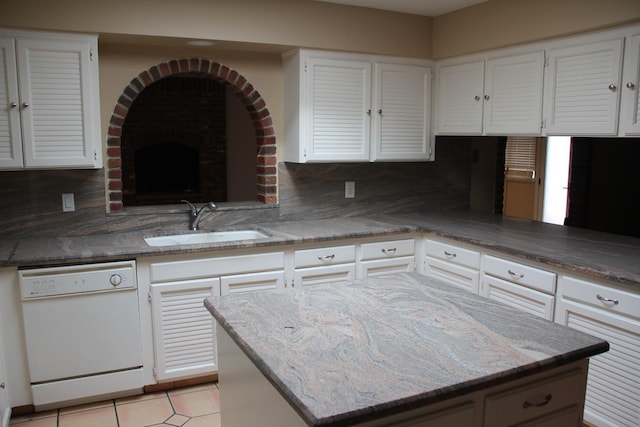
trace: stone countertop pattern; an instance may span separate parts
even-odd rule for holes
[[[415,273],[396,275],[335,284],[207,298],[205,305],[219,323],[251,360],[310,426],[349,425],[405,411],[506,382],[579,360],[609,350],[606,341],[561,326]]]
[[[387,235],[422,231],[514,256],[624,284],[640,289],[640,239],[570,227],[566,227],[492,215],[463,212],[436,212],[417,215],[390,215],[338,218],[318,220],[279,222],[249,225],[241,228],[259,229],[271,236],[265,239],[196,245],[165,247],[149,247],[142,238],[160,233],[145,230],[92,235],[77,237],[0,239],[0,266],[36,266],[129,259],[141,256],[203,252],[217,250],[249,248]],[[188,233],[184,228],[163,230],[163,234]]]

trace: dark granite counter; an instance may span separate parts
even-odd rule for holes
[[[238,249],[389,235],[401,233],[426,232],[541,263],[640,288],[640,239],[504,217],[464,212],[435,212],[430,214],[412,215],[387,215],[376,217],[354,217],[255,224],[244,227],[261,230],[270,236],[264,239],[169,247],[150,247],[142,238],[159,233],[146,231],[118,232],[77,237],[39,238],[24,238],[0,242],[0,266],[34,266],[89,262],[100,262],[135,258],[141,256],[202,252],[215,250]],[[188,233],[184,228],[163,230],[163,234]]]
[[[561,326],[415,273],[410,273],[335,284],[207,298],[205,305],[222,327],[269,381],[309,425],[348,425],[438,402],[564,365],[606,351],[609,347],[605,341]]]

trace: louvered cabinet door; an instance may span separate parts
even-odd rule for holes
[[[18,63],[23,142],[26,168],[70,167],[101,167],[97,81],[97,65],[94,61],[91,42],[87,40],[50,40],[23,38],[16,41]]]
[[[155,374],[158,381],[189,376],[210,374],[217,371],[217,354],[214,319],[203,303],[203,299],[220,294],[220,279],[213,278],[155,284],[151,284],[152,324],[153,326],[155,359]]]
[[[624,65],[622,85],[621,89],[622,93],[621,106],[622,111],[621,124],[623,134],[629,136],[636,136],[640,135],[640,34],[627,39],[626,50],[624,60]]]
[[[537,52],[533,53],[486,60],[486,64],[483,129],[485,134],[504,135],[539,135],[541,131],[544,58],[544,52]]]
[[[18,92],[18,84],[16,66],[15,48],[14,39],[10,37],[0,37],[0,169],[22,168],[23,164],[22,149],[22,141],[20,125],[20,102]]]
[[[637,400],[640,395],[640,294],[610,287],[602,284],[567,276],[563,276],[559,282],[559,289],[555,321],[569,327],[606,340],[610,346],[610,351],[590,358],[584,414],[585,421],[598,426],[640,426],[640,407]]]
[[[303,142],[307,161],[368,161],[370,152],[371,77],[371,64],[366,61],[337,60],[311,57],[307,62],[308,83],[307,88],[308,94],[306,98],[308,103],[303,110],[306,115],[303,126],[305,127]]]
[[[426,67],[378,63],[375,67],[375,99],[373,115],[374,129],[372,144],[375,154],[374,160],[401,160],[412,161],[429,159],[431,70]]]
[[[623,39],[609,41],[573,47],[551,49],[548,53],[548,65],[545,78],[545,107],[544,112],[546,133],[550,135],[613,135],[617,133],[622,56]]]
[[[484,60],[460,64],[448,64],[440,66],[437,71],[437,133],[443,135],[478,135],[482,133],[484,81]]]

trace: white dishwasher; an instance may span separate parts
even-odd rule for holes
[[[58,267],[26,269],[19,271],[23,315],[32,395],[36,411],[139,393],[143,387],[142,350],[135,266],[135,261],[125,261]]]

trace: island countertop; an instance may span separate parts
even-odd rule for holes
[[[310,426],[346,425],[438,402],[564,365],[608,350],[607,342],[458,289],[415,272],[304,288],[277,290],[208,298],[204,304],[226,332],[286,400]]]

